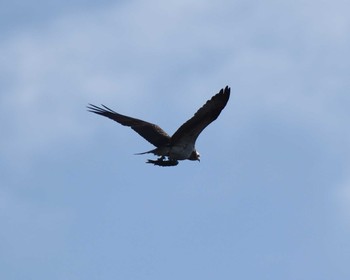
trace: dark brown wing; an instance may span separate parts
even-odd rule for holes
[[[227,85],[225,88],[220,90],[220,92],[215,95],[209,100],[197,111],[193,117],[186,122],[175,132],[171,138],[171,143],[175,143],[182,140],[195,142],[199,134],[212,122],[218,117],[223,109],[226,105],[229,99],[230,95],[230,89]]]
[[[91,104],[87,107],[89,111],[109,118],[125,126],[129,126],[140,135],[149,142],[157,147],[162,146],[170,142],[170,136],[158,126],[154,124],[145,121],[119,114],[107,107],[102,105],[104,108],[99,107]]]

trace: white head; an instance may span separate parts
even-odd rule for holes
[[[195,161],[194,160],[200,161],[200,155],[195,149],[191,154],[189,158],[187,159],[191,160]]]

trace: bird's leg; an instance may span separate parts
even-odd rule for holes
[[[160,163],[164,162],[165,158],[165,156],[161,156],[156,159],[158,160],[150,160],[150,159],[146,162],[148,163],[152,163],[156,165],[159,163]]]

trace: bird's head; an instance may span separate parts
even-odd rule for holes
[[[195,149],[191,154],[189,158],[189,160],[191,160],[196,161],[194,160],[200,161],[200,155]]]

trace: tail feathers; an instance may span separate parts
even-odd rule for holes
[[[142,155],[150,153],[153,153],[154,151],[155,150],[152,150],[148,151],[140,153],[136,153],[133,155]]]

